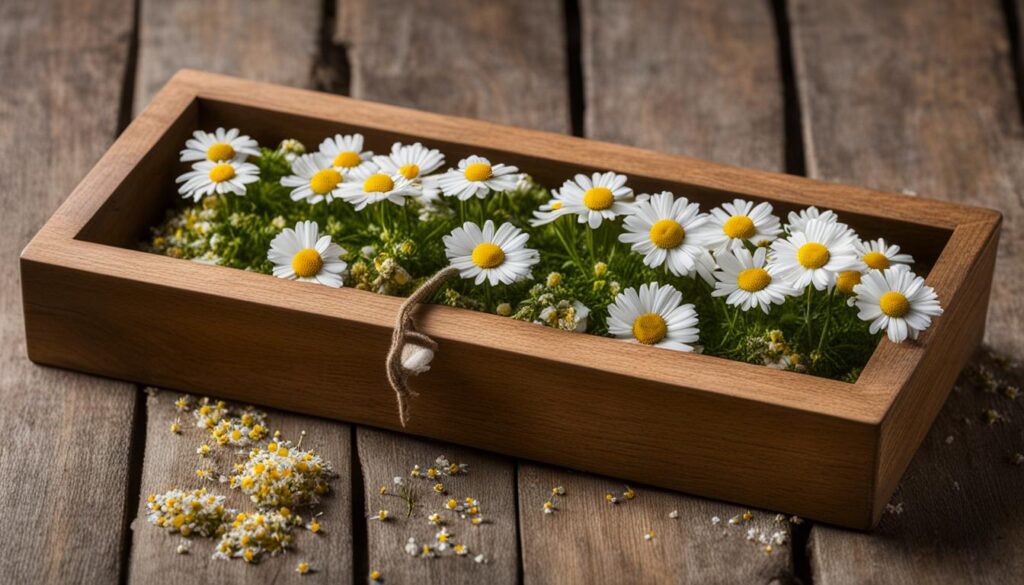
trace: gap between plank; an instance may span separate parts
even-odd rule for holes
[[[1024,58],[1022,54],[1020,22],[1021,15],[1016,0],[1001,0],[1003,14],[1005,19],[1010,47],[1010,58],[1018,106],[1018,113],[1024,116],[1024,69],[1022,69]]]
[[[579,0],[565,0],[563,14],[565,21],[566,54],[568,61],[567,71],[568,81],[568,92],[571,132],[573,136],[582,137],[584,133],[584,109],[585,105],[581,44],[581,20],[579,4]]]
[[[357,440],[357,425],[353,424],[350,427],[350,443],[351,447],[350,459],[351,521],[353,552],[353,568],[354,574],[353,583],[363,583],[369,573],[368,530],[365,501],[365,489],[362,466]]]
[[[133,0],[132,30],[127,56],[117,122],[117,136],[132,122],[133,107],[139,50],[141,0]]]
[[[122,553],[120,565],[121,569],[119,581],[122,585],[127,584],[130,572],[130,563],[133,539],[132,524],[138,515],[141,496],[141,489],[143,465],[147,433],[148,414],[146,394],[141,386],[136,386],[134,415],[131,422],[132,433],[129,444],[127,483],[125,492],[124,519],[122,530]],[[130,103],[127,111],[131,111]]]
[[[337,16],[336,0],[322,0],[321,23],[319,32],[318,53],[315,59],[311,76],[315,90],[342,95],[350,95],[351,71],[346,47],[334,42],[335,23]]]
[[[787,0],[770,0],[776,28],[780,75],[783,86],[784,120],[784,136],[785,172],[795,175],[806,175],[806,167],[800,104],[794,65],[788,14]]]

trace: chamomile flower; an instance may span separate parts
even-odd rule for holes
[[[614,304],[608,306],[609,315],[607,323],[609,332],[617,338],[637,343],[679,351],[693,351],[693,343],[697,341],[699,336],[697,315],[692,304],[682,304],[682,293],[670,285],[660,286],[656,283],[641,285],[639,290],[630,287],[615,297]]]
[[[199,130],[193,132],[193,138],[186,140],[186,148],[180,152],[180,161],[188,162],[205,160],[211,162],[233,161],[244,162],[248,156],[260,156],[258,143],[246,135],[241,135],[239,130],[235,128],[227,130],[218,127],[212,134]]]
[[[444,156],[439,150],[427,148],[418,142],[410,145],[406,145],[396,142],[388,155],[379,155],[372,158],[383,173],[390,175],[398,174],[411,181],[422,179],[443,165],[445,160]]]
[[[316,204],[326,200],[328,204],[340,195],[340,188],[345,179],[344,175],[331,164],[330,158],[318,152],[299,156],[292,163],[292,175],[281,178],[280,182],[282,186],[293,188],[290,194],[291,200],[296,201],[305,200],[310,204]]]
[[[838,216],[831,210],[820,211],[817,207],[812,206],[797,212],[790,212],[787,217],[788,222],[786,227],[789,232],[802,231],[805,229],[807,222],[813,219],[819,219],[825,222],[838,222]]]
[[[389,201],[400,206],[404,205],[406,198],[416,195],[417,191],[410,180],[401,174],[388,175],[377,168],[375,164],[371,163],[353,170],[348,176],[347,181],[340,186],[337,196],[352,204],[356,211],[360,211],[368,205],[384,201]]]
[[[592,230],[598,228],[604,220],[612,220],[621,215],[627,215],[633,212],[633,190],[626,186],[627,177],[610,171],[605,173],[594,173],[589,177],[583,174],[577,174],[574,179],[565,181],[560,189],[554,193],[555,200],[563,203],[560,207],[544,215],[535,213],[536,219],[531,222],[535,225],[540,225],[554,220],[564,215],[577,215],[579,223],[587,223]]]
[[[742,248],[746,241],[758,246],[773,241],[781,231],[779,219],[773,215],[771,203],[763,202],[756,205],[752,202],[741,199],[736,199],[711,210],[709,219],[703,228],[709,249],[717,253],[730,249]]]
[[[913,258],[910,254],[900,253],[900,247],[896,245],[888,245],[883,238],[866,242],[856,241],[855,246],[858,257],[871,270],[883,270],[898,265],[908,266],[914,262]]]
[[[778,275],[794,287],[801,290],[812,283],[817,290],[823,290],[835,284],[837,274],[844,271],[859,270],[862,265],[858,259],[855,247],[856,235],[844,224],[824,221],[820,219],[813,219],[808,221],[803,231],[794,232],[784,239],[777,240],[770,245],[774,253],[774,261],[778,266]]]
[[[870,322],[869,330],[872,334],[885,329],[890,340],[899,343],[909,338],[917,340],[918,334],[930,327],[932,318],[941,315],[943,311],[933,288],[925,285],[923,278],[904,268],[893,267],[885,270],[872,270],[863,275],[860,283],[853,288],[856,298],[855,303],[859,311],[858,318]]]
[[[766,260],[768,249],[760,247],[752,254],[748,249],[739,249],[719,254],[717,260],[722,269],[714,274],[719,281],[711,295],[717,297],[726,296],[726,304],[737,306],[746,311],[754,307],[760,307],[767,315],[772,304],[783,304],[788,296],[795,296],[799,292],[776,276],[779,268]]]
[[[436,185],[447,197],[456,197],[461,200],[467,200],[476,197],[483,199],[490,191],[502,192],[514,190],[519,180],[518,167],[501,164],[493,164],[486,158],[474,155],[459,161],[458,168],[452,169],[436,178]]]
[[[487,219],[482,230],[476,223],[467,222],[444,237],[445,253],[452,265],[460,270],[461,277],[466,279],[475,278],[475,284],[480,284],[486,279],[492,286],[500,283],[509,284],[530,277],[531,266],[539,262],[539,256],[536,250],[524,247],[530,235],[509,223],[504,223],[495,231],[494,223]]]
[[[332,138],[325,139],[319,146],[319,152],[327,158],[332,166],[344,174],[351,172],[363,166],[371,161],[373,157],[373,151],[363,151],[364,137],[359,133],[350,135],[336,135]]]
[[[272,240],[267,258],[273,265],[273,275],[281,278],[318,283],[335,288],[343,286],[342,274],[347,267],[347,263],[339,258],[347,252],[343,248],[331,241],[331,237],[327,235],[319,236],[318,223],[310,221],[299,221],[293,230],[287,227]]]
[[[700,213],[698,204],[689,202],[685,197],[675,198],[671,192],[662,192],[635,204],[633,213],[624,219],[625,233],[619,235],[619,241],[630,244],[633,251],[644,255],[643,263],[653,269],[665,264],[671,273],[677,276],[687,276],[696,269],[696,259],[705,249],[700,245],[703,237],[697,229],[707,221],[708,217]]]
[[[176,179],[176,183],[184,183],[179,188],[179,193],[185,198],[191,198],[197,202],[206,195],[232,193],[243,197],[246,192],[246,185],[259,180],[259,168],[251,163],[243,162],[237,159],[223,161],[217,162],[205,160],[192,164],[192,170],[181,175]]]

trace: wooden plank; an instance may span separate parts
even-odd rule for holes
[[[132,27],[132,2],[14,0],[0,3],[0,125],[0,195],[4,212],[0,218],[0,256],[7,266],[0,274],[0,391],[3,396],[0,425],[9,436],[0,449],[0,538],[10,544],[0,559],[0,572],[8,582],[29,583],[62,582],[116,582],[121,574],[128,502],[130,451],[136,400],[135,386],[36,366],[26,359],[19,272],[15,266],[19,252],[52,211],[115,137]]]
[[[1019,260],[1024,204],[1018,194],[1024,182],[1022,128],[1005,21],[1000,1],[947,2],[940,11],[921,3],[800,0],[792,4],[790,15],[806,146],[807,171],[814,177],[851,181],[889,189],[909,189],[928,196],[1000,208],[1005,221],[988,320],[988,341],[1010,355],[1021,356],[1024,343],[1019,327],[1024,305],[1016,294],[1024,279],[1024,264]],[[1014,552],[1024,541],[1024,510],[1018,503],[1024,477],[1005,460],[1022,449],[1020,402],[979,390],[977,383],[964,382],[962,390],[953,393],[910,467],[892,504],[896,511],[886,516],[874,534],[856,534],[818,525],[811,530],[812,566],[816,582],[823,583],[998,583],[1017,581],[1024,569]],[[980,416],[991,408],[1010,420],[988,426]],[[1019,369],[998,375],[1019,387],[1022,379]]]
[[[229,0],[214,2],[199,0],[178,0],[171,2],[156,0],[140,0],[139,51],[135,90],[134,111],[139,114],[152,97],[178,69],[187,67],[275,82],[297,87],[314,87],[317,53],[321,24],[322,1],[318,0]]]
[[[585,107],[585,133],[589,137],[766,170],[783,170],[785,164],[783,98],[777,38],[769,1],[717,2],[648,0],[628,3],[605,0],[581,0],[581,12]]]
[[[568,131],[569,120],[563,9],[561,0],[492,2],[483,3],[472,0],[381,0],[338,1],[336,39],[347,46],[351,70],[351,92],[354,97],[560,132]]]
[[[194,1],[166,2],[142,0],[140,18],[138,71],[136,78],[135,112],[141,111],[156,91],[181,67],[192,67],[302,87],[313,87],[321,22],[322,3],[315,0],[236,0],[214,3]],[[299,539],[299,553],[273,559],[256,579],[269,581],[300,576],[293,571],[298,560],[309,560],[321,581],[350,582],[353,575],[353,558],[350,468],[351,426],[277,411],[272,417],[275,426],[296,439],[299,429],[309,430],[308,440],[328,457],[343,478],[333,483],[335,496],[326,502],[325,538]],[[209,547],[196,546],[197,552],[186,558],[176,557],[168,536],[149,526],[137,527],[145,522],[142,508],[134,533],[131,578],[137,582],[154,582],[173,575],[182,580],[199,578],[215,582],[238,582],[253,578],[253,571],[242,563],[222,563],[209,561]],[[195,444],[167,438],[167,406],[158,398],[149,398],[150,431],[143,469],[143,495],[163,491],[195,474]]]
[[[320,513],[321,531],[318,535],[299,527],[293,528],[294,548],[284,554],[265,557],[256,568],[240,560],[211,560],[217,539],[193,537],[189,554],[176,554],[176,548],[185,540],[146,521],[148,494],[160,494],[172,489],[190,490],[206,487],[210,493],[226,496],[226,507],[250,513],[256,509],[244,494],[212,479],[197,478],[196,469],[214,469],[219,474],[231,475],[233,463],[245,461],[247,449],[212,447],[209,456],[201,458],[196,451],[200,445],[213,443],[209,431],[196,427],[192,412],[178,412],[175,403],[181,393],[150,390],[146,403],[147,415],[145,455],[138,514],[132,524],[133,537],[129,583],[203,582],[214,583],[295,582],[352,583],[353,547],[351,524],[351,427],[317,418],[296,416],[272,410],[267,410],[269,430],[280,430],[285,439],[296,442],[305,430],[301,448],[314,450],[337,471],[338,477],[330,482],[331,494],[323,498],[321,505],[311,508],[298,508],[293,511],[308,521],[312,513]],[[302,560],[310,564],[312,573],[301,576],[295,569]],[[171,433],[171,423],[178,421],[181,429],[180,434]]]
[[[586,136],[779,171],[784,163],[782,88],[772,14],[767,3],[643,2],[641,7],[608,0],[584,0],[581,7]],[[794,571],[789,547],[775,544],[770,554],[756,539],[782,532],[789,541],[789,522],[776,523],[774,513],[755,511],[751,518],[731,525],[729,519],[744,514],[745,508],[638,486],[636,499],[610,506],[604,498],[610,492],[621,498],[624,486],[618,481],[523,463],[520,469],[520,515],[526,583],[583,582],[642,582],[647,583],[788,581]],[[556,486],[566,487],[567,495],[557,500],[560,510],[549,516],[541,508]],[[654,530],[654,540],[644,540],[647,530]],[[747,530],[754,530],[755,541],[747,541]]]
[[[364,481],[366,516],[373,516],[386,509],[389,513],[387,521],[368,520],[367,535],[369,553],[368,571],[379,571],[387,583],[438,582],[457,584],[494,583],[517,583],[519,566],[517,543],[515,486],[509,474],[513,463],[505,458],[469,449],[362,427],[357,427],[357,446]],[[425,477],[440,455],[454,464],[468,464],[468,471],[452,476],[441,476],[435,481]],[[467,497],[478,501],[480,525],[472,525],[471,517],[446,508],[447,500],[454,499],[463,506]],[[416,496],[416,504],[410,515],[407,499],[379,493],[382,486],[391,494],[402,491],[392,481],[399,476]],[[414,538],[420,552],[425,544],[435,548],[435,559],[409,555],[405,550],[410,538]],[[444,528],[451,534],[447,550],[438,551],[437,533]],[[441,516],[443,524],[439,526],[428,523],[428,517],[435,513]],[[459,556],[450,548],[456,544],[467,546],[465,556]],[[421,478],[409,477],[415,464],[421,467]],[[443,485],[446,493],[434,493],[435,482]],[[477,562],[477,555],[485,555]]]
[[[463,0],[401,2],[397,0],[371,1],[339,1],[336,39],[347,46],[352,73],[351,92],[354,97],[561,132],[569,131],[568,93],[562,3],[554,0],[539,2],[520,1],[484,4]],[[369,569],[382,571],[386,578],[412,582],[425,576],[459,582],[517,583],[518,579],[518,556],[515,499],[515,467],[508,459],[471,452],[476,462],[467,480],[470,495],[477,496],[498,519],[494,526],[484,526],[478,545],[467,541],[474,554],[480,551],[492,559],[486,570],[460,559],[448,559],[446,564],[395,555],[412,531],[400,531],[372,522],[369,531]],[[387,479],[392,466],[399,462],[431,461],[442,451],[451,456],[468,451],[360,428],[357,441],[367,483],[366,500],[371,509],[376,496],[373,474]],[[421,541],[430,536],[424,528],[414,535]],[[529,31],[531,42],[523,42],[523,31]]]

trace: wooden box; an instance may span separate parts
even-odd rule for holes
[[[834,209],[865,237],[888,236],[932,268],[927,278],[946,310],[918,343],[893,344],[883,339],[855,385],[707,356],[666,351],[588,335],[571,334],[499,317],[441,306],[422,307],[417,314],[418,327],[441,345],[431,372],[412,380],[417,391],[408,432],[498,452],[858,528],[872,527],[983,332],[1001,217],[994,211],[728,166],[595,141],[427,113],[192,71],[181,71],[128,128],[23,251],[21,265],[29,359],[44,364],[391,429],[400,429],[393,393],[386,384],[384,362],[399,299],[356,290],[308,286],[259,274],[184,261],[137,251],[137,244],[173,200],[178,150],[195,128],[239,127],[265,145],[290,136],[312,145],[331,133],[362,132],[372,150],[387,151],[393,141],[419,141],[442,150],[451,162],[474,152],[518,166],[546,185],[555,185],[574,173],[609,169],[628,175],[636,192],[667,189],[700,201],[705,209],[737,196],[773,202],[779,215],[811,204]]]

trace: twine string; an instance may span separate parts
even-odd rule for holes
[[[403,351],[407,344],[417,345],[432,352],[437,352],[437,344],[430,337],[417,331],[411,315],[417,305],[429,299],[443,283],[460,271],[456,268],[449,266],[437,272],[412,293],[404,302],[399,309],[386,362],[386,367],[388,380],[396,396],[400,421],[404,428],[408,420],[409,408],[409,400],[418,394],[408,386],[409,378],[417,373],[404,367],[402,363]]]

